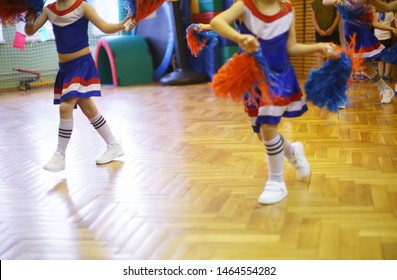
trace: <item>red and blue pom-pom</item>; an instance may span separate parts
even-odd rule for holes
[[[352,0],[344,0],[337,3],[337,9],[340,14],[341,18],[350,23],[358,25],[372,25],[374,18],[374,14],[370,6],[366,5],[362,1]]]
[[[135,21],[136,22],[138,22],[151,14],[161,6],[165,1],[166,0],[124,0],[124,6],[128,9]]]
[[[245,102],[249,105],[256,105],[272,104],[276,97],[274,90],[278,88],[283,91],[283,88],[277,86],[275,80],[271,71],[262,55],[261,51],[259,51],[254,54],[249,54],[245,52],[233,55],[218,71],[213,77],[212,82],[210,82],[215,96],[222,98],[227,98],[237,102]]]
[[[186,30],[186,34],[187,44],[193,56],[197,57],[202,50],[208,47],[214,47],[218,42],[218,34],[214,31],[206,31],[208,30],[201,31],[199,25],[200,24],[190,24]]]
[[[45,0],[0,0],[0,21],[2,25],[15,24],[25,20],[25,15],[30,14],[39,15],[42,11],[44,7]]]

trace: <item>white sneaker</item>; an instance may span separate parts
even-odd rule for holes
[[[394,91],[390,88],[386,89],[385,89],[380,92],[380,94],[382,97],[381,103],[384,104],[390,103],[391,102],[393,97],[394,97]]]
[[[285,182],[270,181],[267,181],[265,185],[264,190],[260,196],[259,197],[258,202],[261,204],[272,204],[276,203],[280,201],[288,195],[288,192],[286,187]]]
[[[104,164],[108,163],[121,156],[124,155],[124,152],[120,144],[119,143],[115,143],[117,144],[107,145],[107,149],[96,161],[97,164]]]
[[[49,161],[45,164],[43,168],[48,171],[53,172],[59,172],[65,169],[65,156],[61,153],[57,151],[54,154],[50,161]]]
[[[295,151],[293,156],[290,158],[288,160],[293,168],[295,169],[297,174],[301,181],[302,180],[307,180],[310,175],[310,167],[304,153],[304,149],[302,143],[298,142],[295,142],[291,144],[294,148]]]
[[[347,108],[346,104],[341,104],[343,105],[339,105],[338,108],[341,109],[346,109]]]

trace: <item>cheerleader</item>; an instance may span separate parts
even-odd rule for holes
[[[262,102],[260,97],[257,103],[246,103],[246,110],[250,118],[254,131],[262,141],[266,150],[268,170],[268,179],[258,200],[262,204],[272,204],[280,201],[287,196],[288,192],[283,176],[284,170],[284,155],[302,180],[308,179],[310,175],[310,167],[304,153],[303,145],[299,142],[291,143],[278,132],[278,127],[282,117],[292,118],[302,116],[308,109],[300,88],[296,75],[290,61],[289,56],[301,56],[318,53],[328,57],[335,56],[332,52],[334,45],[330,43],[302,44],[297,43],[295,29],[295,12],[292,6],[288,1],[270,0],[244,0],[237,2],[227,10],[216,16],[211,22],[212,29],[221,35],[237,43],[242,50],[248,53],[255,53],[259,50],[273,74],[274,82],[269,84],[275,96],[270,102]],[[240,19],[239,33],[229,25]]]
[[[346,41],[349,43],[354,34],[356,35],[355,48],[357,55],[363,58],[364,62],[362,63],[363,71],[370,81],[378,87],[382,96],[381,103],[386,104],[391,102],[395,92],[388,86],[379,74],[373,67],[371,62],[380,58],[388,51],[375,36],[371,28],[371,26],[378,29],[390,31],[395,35],[397,34],[397,30],[393,27],[384,25],[378,22],[374,18],[375,10],[373,6],[369,6],[360,1],[350,0],[323,0],[323,5],[335,5],[339,11],[341,16],[344,20],[344,31]]]
[[[128,16],[122,22],[111,24],[103,20],[92,6],[83,0],[59,0],[46,6],[42,12],[37,18],[34,14],[27,14],[25,31],[28,36],[35,34],[48,20],[52,23],[59,60],[59,68],[54,87],[54,104],[59,104],[60,122],[58,132],[58,146],[52,158],[45,164],[44,169],[53,172],[58,172],[65,169],[65,156],[67,147],[73,131],[73,108],[79,107],[106,143],[107,147],[106,151],[96,159],[96,164],[104,164],[110,162],[124,154],[122,148],[113,135],[108,124],[97,108],[91,96],[101,96],[99,75],[90,51],[88,40],[88,22],[91,22],[103,32],[109,34],[118,32],[125,29],[130,29],[134,26],[124,26],[132,22]]]

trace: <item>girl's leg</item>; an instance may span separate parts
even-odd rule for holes
[[[378,72],[381,78],[382,77],[383,77],[385,73],[385,63],[383,61],[379,61],[378,64]]]
[[[258,199],[259,203],[266,204],[271,204],[276,203],[282,200],[288,193],[284,180],[283,176],[284,172],[284,141],[283,137],[279,134],[277,129],[277,125],[273,125],[261,124],[260,127],[261,137],[265,146],[266,150],[267,163],[268,167],[268,180],[266,183],[264,190]]]
[[[391,75],[390,77],[391,73],[390,75],[391,71],[391,64],[389,63],[385,63],[385,69],[383,77],[387,78],[387,81],[390,81]]]
[[[72,134],[73,128],[73,110],[77,101],[77,98],[72,98],[62,102],[59,106],[60,120],[58,134],[58,142],[57,149],[50,161],[45,164],[44,169],[53,172],[58,172],[65,169],[65,157],[66,149],[70,140]]]
[[[270,181],[283,182],[284,164],[283,165],[284,159],[284,138],[279,134],[277,129],[277,125],[273,125],[261,124],[261,135],[266,149],[266,153],[268,161],[269,179]]]
[[[106,143],[108,147],[106,151],[96,160],[97,164],[102,164],[107,163],[112,161],[116,158],[122,156],[124,153],[120,145],[115,138],[112,133],[109,126],[103,116],[99,112],[95,104],[91,98],[80,98],[77,103],[85,115],[90,121],[93,126],[97,131]]]
[[[364,72],[368,77],[371,81],[373,83],[381,90],[380,95],[381,93],[382,97],[381,103],[389,103],[391,102],[394,95],[394,91],[388,86],[377,72],[373,67],[371,63],[367,61],[365,61],[362,65],[364,68]]]

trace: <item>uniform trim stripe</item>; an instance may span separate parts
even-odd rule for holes
[[[54,13],[59,16],[63,16],[73,11],[77,8],[82,4],[83,0],[76,0],[74,4],[70,7],[68,9],[64,10],[61,11],[57,10],[56,6],[56,2],[52,3],[48,5],[47,4],[48,9]]]
[[[244,3],[247,8],[249,8],[255,17],[265,22],[271,22],[276,20],[284,16],[292,11],[292,6],[290,3],[282,2],[281,5],[280,10],[279,12],[275,14],[270,16],[262,14],[252,0],[244,0]]]

